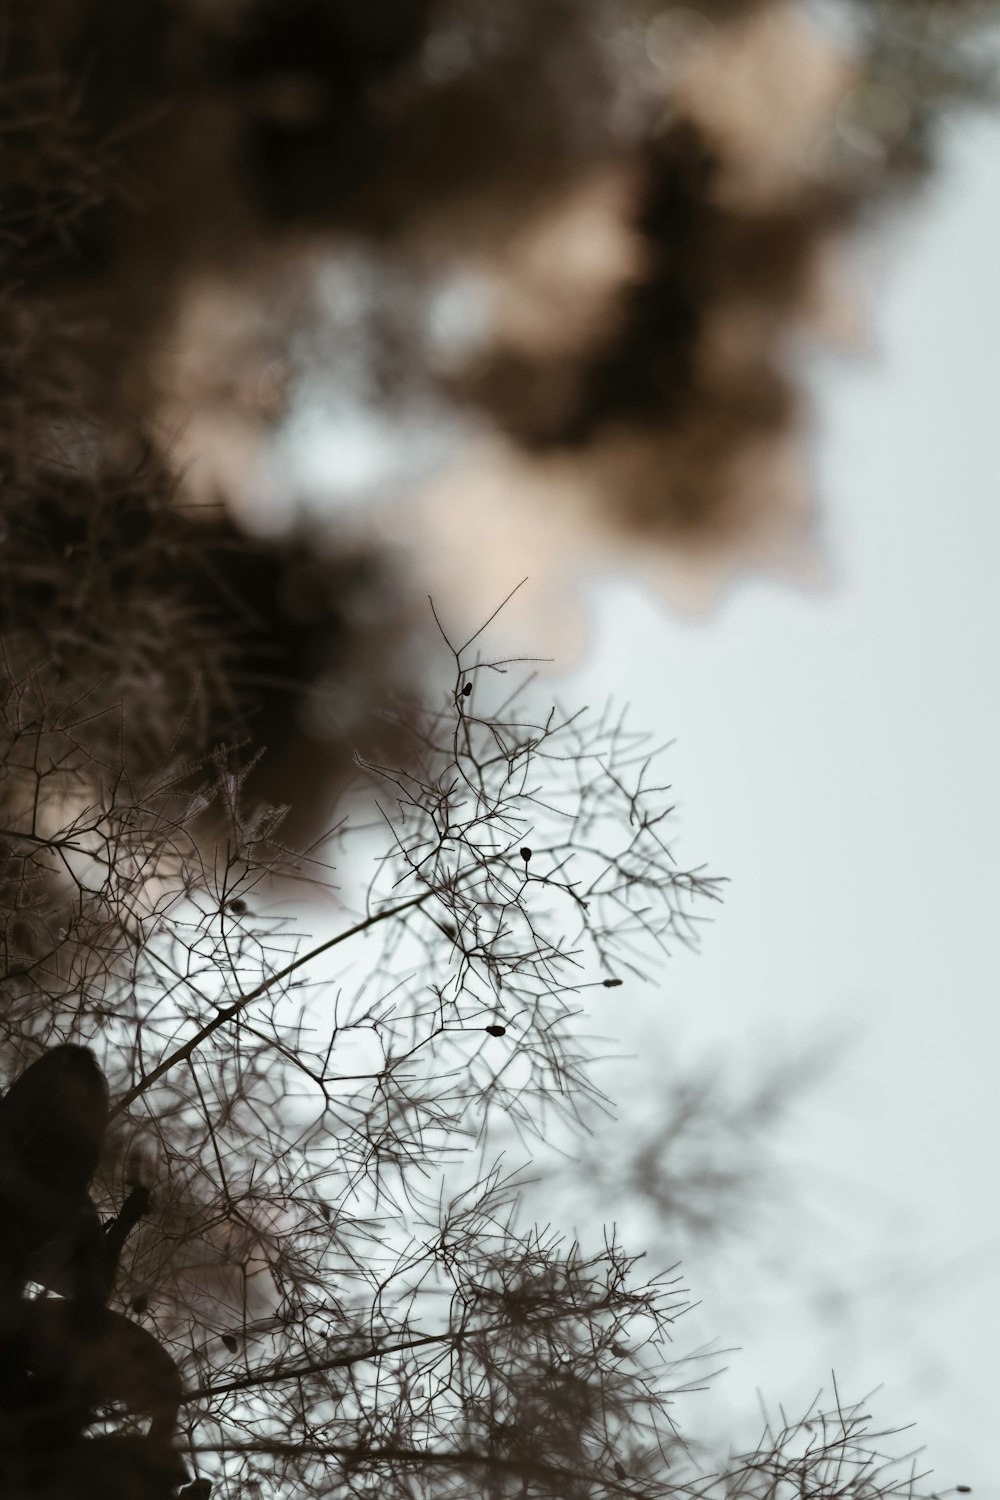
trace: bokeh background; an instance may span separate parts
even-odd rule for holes
[[[884,1382],[877,1409],[886,1426],[911,1422],[942,1491],[960,1483],[996,1500],[994,1402],[1000,1243],[993,1164],[998,1134],[994,851],[1000,841],[995,674],[1000,309],[994,268],[1000,243],[995,8],[969,0],[654,2],[650,0],[413,0],[360,7],[335,0],[152,0],[130,7],[49,2],[4,12],[0,446],[10,555],[0,601],[5,631],[25,639],[45,621],[47,650],[112,683],[140,758],[247,729],[269,752],[253,773],[259,794],[294,803],[288,836],[314,838],[333,814],[355,749],[391,751],[380,711],[389,693],[430,694],[448,677],[425,600],[468,635],[522,577],[529,580],[490,630],[491,651],[547,657],[539,686],[570,704],[614,698],[661,741],[683,816],[682,847],[733,882],[704,943],[592,1020],[623,1058],[602,1066],[620,1121],[602,1133],[585,1175],[545,1162],[536,1203],[570,1229],[611,1217],[666,1261],[679,1252],[700,1307],[677,1336],[729,1371],[704,1398],[705,1428],[753,1440],[761,1396],[796,1413],[835,1375],[851,1398]],[[83,558],[104,547],[121,561],[85,601]],[[31,920],[20,913],[10,941],[31,948]],[[190,662],[201,670],[204,694],[190,710]]]

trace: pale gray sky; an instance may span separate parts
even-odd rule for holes
[[[683,621],[623,573],[588,581],[592,648],[586,663],[558,683],[565,701],[598,701],[613,690],[656,735],[679,737],[668,767],[683,808],[682,849],[733,880],[699,958],[679,957],[664,975],[665,990],[630,1013],[650,1055],[649,1016],[660,1014],[663,1058],[721,1041],[727,1049],[757,1049],[763,1033],[794,1046],[820,1033],[845,1036],[854,1043],[829,1082],[798,1107],[786,1147],[799,1163],[798,1187],[822,1231],[820,1258],[830,1317],[808,1316],[782,1281],[751,1289],[768,1303],[737,1328],[703,1308],[698,1328],[744,1343],[723,1383],[734,1411],[750,1404],[756,1386],[794,1411],[836,1370],[842,1391],[858,1396],[884,1381],[876,1409],[882,1422],[915,1421],[941,1489],[967,1482],[983,1500],[998,1500],[996,1359],[1000,1348],[1000,1228],[996,1161],[1000,1140],[1000,919],[1000,712],[996,690],[1000,613],[1000,287],[995,270],[1000,256],[1000,125],[995,121],[959,122],[938,182],[871,255],[872,355],[816,366],[816,465],[832,579],[821,593],[804,593],[757,578],[744,579],[709,620]],[[791,1241],[801,1232],[795,1203],[787,1204]]]

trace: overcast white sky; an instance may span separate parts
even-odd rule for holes
[[[965,1482],[986,1500],[1000,1500],[996,1442],[1000,1329],[1000,1214],[998,1206],[1000,991],[1000,711],[997,700],[997,646],[1000,641],[1000,191],[1000,124],[962,121],[951,135],[945,172],[874,257],[872,356],[816,368],[816,463],[832,582],[818,595],[747,577],[708,620],[684,621],[624,573],[588,581],[592,648],[586,662],[558,684],[564,702],[599,702],[611,691],[658,735],[679,737],[668,767],[683,808],[682,850],[733,880],[699,958],[678,957],[650,1001],[615,1010],[650,1062],[650,1016],[660,1014],[663,1060],[716,1043],[755,1054],[764,1036],[793,1047],[822,1033],[854,1043],[826,1084],[800,1104],[784,1148],[800,1163],[787,1231],[794,1243],[807,1202],[826,1293],[808,1317],[796,1292],[760,1270],[740,1329],[726,1310],[699,1312],[699,1329],[744,1344],[723,1384],[734,1410],[750,1405],[755,1386],[796,1411],[835,1369],[843,1392],[859,1396],[884,1381],[875,1411],[885,1423],[914,1421],[941,1490]]]

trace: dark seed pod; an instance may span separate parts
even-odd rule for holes
[[[472,682],[467,682],[462,689],[462,695],[467,698],[472,694]]]
[[[486,1032],[491,1036],[498,1037],[505,1035],[506,1031],[506,1027],[499,1024],[492,1024],[485,1027]]]
[[[223,1343],[229,1352],[236,1353],[239,1348],[239,1340],[231,1334],[222,1334],[221,1337]]]
[[[532,852],[530,848],[526,846],[523,846],[520,851],[521,856],[526,865],[531,858]]]
[[[149,1300],[147,1293],[140,1293],[133,1297],[131,1303],[131,1311],[140,1316],[148,1310]]]
[[[615,1460],[613,1465],[616,1476],[620,1480],[624,1480],[627,1476],[627,1471],[619,1460]]]
[[[602,981],[604,987],[608,988],[619,987],[624,982],[620,979],[616,978],[608,978]]]
[[[244,915],[248,910],[246,901],[238,897],[231,900],[227,903],[229,911],[236,915]]]

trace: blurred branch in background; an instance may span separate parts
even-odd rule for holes
[[[635,1210],[642,1215],[645,1234],[667,1258],[688,1260],[694,1251],[703,1258],[712,1247],[725,1250],[738,1240],[742,1252],[785,1195],[779,1160],[773,1153],[774,1139],[799,1097],[814,1088],[834,1065],[828,1044],[788,1061],[744,1067],[752,1081],[737,1082],[737,1061],[686,1067],[681,1077],[664,1070],[643,1077],[642,1066],[630,1068],[632,1099],[644,1092],[647,1103],[629,1120],[626,1140],[615,1139],[621,1133],[602,1129],[600,1140],[587,1146],[579,1158],[579,1182],[572,1188],[575,1199],[583,1192],[613,1211],[616,1221]]]
[[[565,1153],[535,1152],[524,1194],[532,1209],[576,1230],[598,1218],[610,1218],[625,1234],[638,1236],[658,1262],[697,1267],[698,1299],[711,1309],[713,1326],[752,1331],[761,1310],[750,1306],[755,1293],[752,1263],[778,1269],[785,1296],[794,1284],[803,1300],[816,1299],[834,1273],[827,1264],[819,1240],[829,1241],[829,1225],[818,1226],[806,1187],[810,1165],[788,1151],[798,1105],[835,1077],[843,1043],[830,1038],[777,1060],[760,1046],[750,1055],[735,1049],[712,1061],[673,1060],[656,1066],[639,1056],[625,1069],[621,1058],[611,1067],[608,1095],[629,1101],[620,1119],[588,1120],[592,1132]]]

